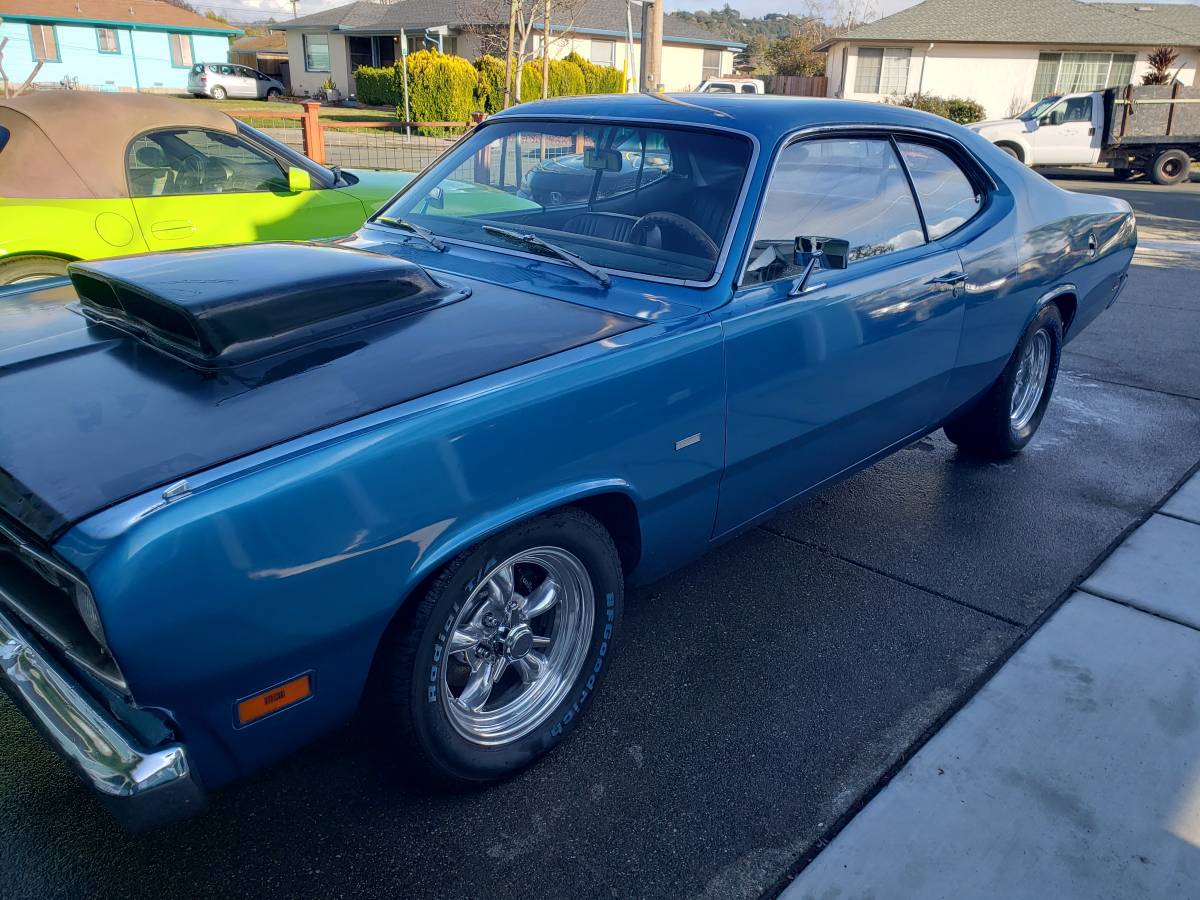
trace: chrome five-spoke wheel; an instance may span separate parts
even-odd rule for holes
[[[1050,334],[1044,329],[1039,329],[1025,347],[1020,360],[1013,387],[1010,409],[1010,419],[1014,430],[1020,431],[1030,423],[1041,402],[1049,373],[1052,347]]]
[[[582,562],[563,548],[544,546],[524,550],[493,567],[469,596],[456,617],[447,647],[447,663],[441,667],[442,687],[440,694],[449,720],[459,735],[477,744],[493,746],[515,741],[540,725],[563,700],[583,666],[592,634],[595,604],[591,581]]]

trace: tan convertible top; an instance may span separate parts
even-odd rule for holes
[[[0,126],[10,133],[0,152],[0,197],[62,199],[127,197],[128,193],[125,156],[129,142],[140,133],[157,128],[188,127],[231,133],[237,129],[234,119],[205,103],[157,96],[73,91],[44,91],[0,102]]]

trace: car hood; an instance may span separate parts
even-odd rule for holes
[[[415,178],[415,173],[391,171],[348,169],[343,171],[356,179],[356,183],[339,189],[356,197],[363,203],[369,214],[373,214],[404,187]]]
[[[1025,131],[1030,130],[1024,120],[1009,118],[1010,119],[988,120],[972,123],[966,126],[970,130],[985,136],[989,133],[996,132],[1001,132]]]
[[[249,362],[207,369],[190,364],[123,324],[87,316],[72,282],[58,280],[0,294],[0,511],[46,541],[55,539],[74,523],[116,502],[278,443],[446,388],[641,326],[640,320],[486,282],[437,276],[448,287],[469,297],[336,334]],[[300,294],[282,273],[278,295],[285,304]],[[227,264],[200,281],[240,280]],[[132,278],[134,290],[169,292],[163,281],[147,285]],[[168,263],[193,251],[136,258]],[[254,267],[252,248],[242,249],[243,264]],[[104,273],[103,263],[86,267]]]

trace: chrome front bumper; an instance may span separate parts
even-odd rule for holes
[[[95,702],[68,671],[46,655],[6,610],[0,608],[0,686],[11,696],[52,745],[75,768],[85,782],[97,792],[114,817],[131,830],[151,827],[196,813],[205,807],[204,793],[193,776],[185,748],[176,743],[148,751],[139,749],[121,725]]]

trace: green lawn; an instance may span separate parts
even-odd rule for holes
[[[215,100],[206,98],[196,98],[186,94],[181,96],[191,102],[206,104],[227,111],[249,110],[262,111],[262,120],[246,118],[248,124],[255,125],[260,121],[269,121],[272,113],[301,113],[303,107],[297,102],[238,99]],[[385,119],[396,120],[398,117],[394,111],[375,109],[360,109],[341,107],[328,107],[323,105],[319,110],[320,118],[332,121],[352,122],[367,119]]]

